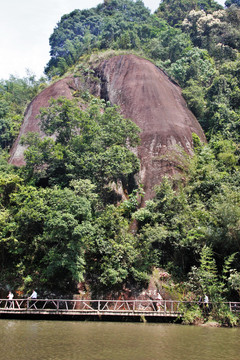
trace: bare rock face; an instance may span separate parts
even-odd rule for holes
[[[95,94],[114,104],[119,105],[124,116],[133,120],[141,129],[141,145],[135,151],[141,162],[141,168],[138,181],[144,185],[145,195],[145,201],[151,198],[154,194],[154,186],[160,184],[163,176],[177,174],[181,167],[181,163],[184,159],[183,152],[192,155],[192,133],[196,133],[202,141],[206,141],[203,131],[195,117],[189,110],[178,86],[171,81],[166,74],[149,61],[134,55],[124,55],[113,57],[100,63],[94,70],[101,81],[95,86],[87,81],[89,87]],[[78,79],[71,77],[66,77],[42,91],[29,105],[18,137],[11,151],[10,163],[20,166],[24,164],[24,147],[19,144],[21,136],[30,131],[40,132],[39,120],[37,116],[41,107],[46,107],[51,97],[56,98],[60,96],[64,96],[70,99],[72,95],[71,89],[79,87]]]
[[[71,87],[73,86],[73,80],[70,76],[65,78],[51,85],[45,89],[39,94],[34,99],[29,105],[26,110],[23,123],[21,127],[20,132],[10,152],[10,157],[9,162],[17,166],[21,166],[25,164],[24,157],[24,151],[26,147],[21,145],[20,142],[21,137],[29,132],[37,132],[44,136],[40,129],[40,120],[37,118],[40,112],[40,108],[48,106],[50,98],[57,98],[61,96],[71,99],[72,97]]]
[[[203,131],[197,120],[187,107],[186,103],[182,96],[180,87],[173,83],[166,74],[149,61],[134,55],[126,55],[122,56],[116,56],[100,64],[96,70],[100,78],[102,83],[100,96],[108,100],[113,104],[119,105],[124,116],[133,120],[141,129],[141,144],[138,148],[137,153],[141,163],[140,179],[138,180],[144,185],[145,195],[145,201],[151,198],[154,193],[154,186],[161,183],[162,177],[166,175],[172,175],[178,172],[184,157],[183,152],[191,155],[193,151],[192,133],[197,134],[202,141],[206,141]]]

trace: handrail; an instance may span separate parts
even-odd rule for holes
[[[181,305],[189,306],[199,304],[199,306],[205,306],[205,304],[194,301],[157,300],[148,299],[144,300],[114,300],[110,299],[102,300],[96,300],[86,299],[82,300],[72,299],[15,299],[11,300],[7,299],[0,299],[0,311],[25,311],[36,311],[40,312],[42,311],[46,312],[55,311],[60,312],[64,311],[66,312],[111,313],[134,313],[157,312],[167,314],[181,314],[183,311]],[[222,302],[227,305],[232,312],[240,312],[240,302]],[[209,302],[208,307],[216,306],[220,302]]]

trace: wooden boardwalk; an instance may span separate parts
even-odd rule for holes
[[[30,299],[16,299],[12,300],[4,299],[0,299],[0,316],[4,317],[17,315],[19,316],[24,315],[31,317],[31,315],[41,315],[46,318],[51,315],[51,317],[56,316],[67,317],[65,316],[77,317],[81,316],[86,317],[96,316],[100,318],[104,316],[113,317],[150,317],[181,318],[183,315],[183,308],[186,306],[190,306],[197,303],[166,300],[83,300],[48,299],[28,300]],[[231,311],[240,313],[240,302],[228,302],[227,305]]]

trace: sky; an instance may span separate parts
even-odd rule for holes
[[[39,1],[33,0],[2,0],[0,7],[0,79],[8,79],[11,74],[18,77],[23,77],[27,75],[27,70],[35,74],[37,78],[43,75],[44,68],[50,58],[49,53],[50,49],[49,44],[49,38],[57,24],[60,20],[62,15],[67,14],[76,9],[86,9],[94,7],[104,1],[102,0],[43,0]],[[161,0],[143,0],[145,6],[149,8],[152,12],[156,10]],[[218,3],[224,4],[225,0],[217,0]]]

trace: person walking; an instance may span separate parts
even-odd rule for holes
[[[37,293],[34,289],[30,297],[32,299],[37,299]]]
[[[157,305],[156,303],[157,307],[157,311],[160,311],[162,306],[163,306],[163,299],[160,293],[161,292],[158,292],[157,297]]]
[[[9,293],[7,296],[8,300],[9,300],[7,305],[7,309],[9,304],[9,308],[13,307],[14,309],[14,301],[13,300],[14,296],[12,292],[10,290]]]
[[[30,306],[28,307],[32,308],[30,307],[35,307],[36,309],[36,305],[35,305],[37,297],[37,293],[34,289],[31,295],[28,299],[29,299],[33,300],[30,302]]]
[[[205,293],[204,298],[204,309],[207,314],[209,311],[209,298]]]

